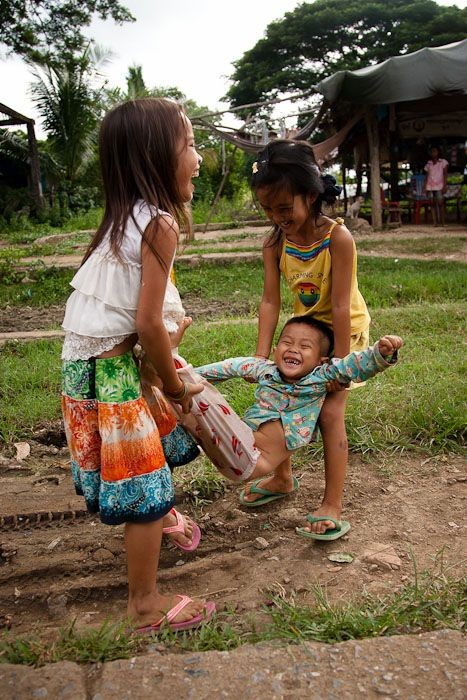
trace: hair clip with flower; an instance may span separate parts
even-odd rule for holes
[[[252,173],[255,174],[258,172],[258,164],[256,160],[252,165]]]

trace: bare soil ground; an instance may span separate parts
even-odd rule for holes
[[[322,465],[316,462],[296,472],[300,485],[298,493],[259,509],[247,509],[238,504],[239,487],[229,487],[224,496],[202,508],[193,509],[188,493],[177,492],[177,507],[195,518],[202,529],[202,541],[196,553],[186,554],[166,542],[161,555],[160,582],[164,590],[202,596],[215,600],[219,609],[234,607],[240,616],[259,608],[267,601],[271,587],[297,593],[299,601],[313,603],[312,585],[318,583],[325,586],[331,599],[348,598],[368,590],[375,593],[392,592],[414,576],[414,560],[418,570],[433,568],[435,560],[442,557],[445,566],[460,574],[465,563],[466,464],[460,457],[385,457],[382,464],[376,456],[368,461],[352,456],[345,494],[345,514],[353,527],[348,535],[335,542],[321,543],[297,537],[294,527],[303,525],[304,515],[318,504],[324,484]],[[0,497],[0,621],[19,635],[35,630],[47,635],[76,617],[78,625],[102,623],[108,617],[117,618],[125,614],[126,584],[123,527],[104,527],[97,517],[85,514],[82,499],[74,494],[68,464],[68,456],[60,426],[53,426],[38,433],[29,457],[19,462],[7,450],[0,459],[2,490]],[[332,552],[347,552],[355,558],[351,564],[335,564],[327,558]],[[368,550],[384,551],[388,548],[393,557],[388,564],[368,555]]]
[[[300,602],[314,603],[312,588],[317,582],[325,587],[331,600],[346,599],[367,591],[377,594],[395,591],[414,576],[414,561],[418,571],[433,567],[441,558],[456,576],[465,570],[466,461],[456,456],[383,455],[364,459],[355,455],[351,456],[345,494],[345,516],[353,527],[348,535],[334,542],[322,543],[297,537],[294,527],[303,525],[305,515],[319,504],[324,484],[323,467],[319,460],[295,471],[301,486],[296,494],[259,509],[246,509],[238,503],[239,488],[229,486],[224,496],[195,510],[188,494],[177,490],[177,508],[195,518],[202,530],[202,541],[196,552],[187,555],[165,542],[161,556],[159,580],[163,590],[202,596],[216,601],[218,609],[234,608],[239,616],[262,616],[259,609],[269,599],[271,588],[296,595]],[[68,454],[61,426],[55,424],[37,433],[28,457],[19,462],[11,445],[0,452],[0,626],[9,627],[16,637],[38,631],[41,636],[51,634],[74,618],[79,625],[99,624],[108,619],[125,615],[126,581],[123,528],[103,526],[97,517],[86,514],[82,499],[74,494],[68,463]],[[42,330],[59,325],[64,310],[60,307],[39,308],[3,309],[1,330]],[[349,553],[355,558],[351,563],[334,563],[327,558],[334,552]],[[196,309],[197,314],[221,315],[228,309]],[[405,226],[403,231],[377,234],[385,237],[411,234]],[[442,235],[459,235],[458,227]],[[391,555],[388,562],[380,557],[381,551]]]

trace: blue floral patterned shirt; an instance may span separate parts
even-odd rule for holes
[[[351,353],[344,358],[334,358],[330,362],[318,366],[308,374],[294,383],[289,383],[282,378],[277,367],[272,361],[253,357],[242,357],[232,358],[198,367],[194,370],[206,379],[215,382],[237,377],[252,378],[259,382],[255,393],[255,403],[245,411],[244,420],[255,432],[264,421],[281,420],[288,450],[295,450],[308,444],[312,441],[320,411],[326,395],[326,382],[335,380],[348,385],[353,381],[363,381],[385,370],[397,361],[397,353],[387,358],[382,357],[376,345],[366,350]]]

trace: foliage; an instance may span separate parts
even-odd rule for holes
[[[222,180],[227,164],[229,164],[229,175],[223,189],[224,196],[228,198],[234,198],[246,190],[245,167],[248,157],[240,150],[235,151],[233,146],[225,143],[206,129],[195,125],[195,136],[198,150],[203,158],[203,164],[196,185],[193,203],[195,207],[199,203],[203,203],[202,208],[207,217],[210,212],[210,207]],[[189,118],[192,119],[209,111],[208,107],[199,105],[174,86],[165,87],[161,86],[148,87],[144,79],[141,65],[133,65],[128,68],[128,73],[126,77],[127,86],[126,91],[116,88],[106,91],[106,106],[110,107],[129,99],[144,97],[163,97],[182,103]],[[198,217],[195,217],[195,222],[204,221]]]
[[[89,25],[96,15],[103,19],[111,18],[118,24],[135,20],[130,12],[116,0],[82,0],[78,3],[73,0],[3,0],[0,4],[0,24],[2,28],[1,42],[12,52],[37,62],[47,61],[54,56],[69,57],[81,53],[88,42],[81,31]]]
[[[102,86],[93,87],[98,75],[99,66],[107,60],[107,56],[96,47],[89,47],[79,56],[49,60],[46,64],[29,63],[36,80],[32,86],[32,98],[43,121],[43,125],[48,137],[48,148],[58,164],[59,175],[72,183],[85,166],[96,155],[96,143],[97,127],[102,109]]]
[[[226,96],[232,105],[238,106],[281,94],[308,90],[324,78],[339,70],[355,70],[384,60],[390,57],[420,49],[425,46],[438,46],[464,39],[467,32],[467,9],[462,10],[454,6],[442,7],[432,0],[315,0],[315,2],[301,4],[294,10],[285,14],[284,18],[268,25],[264,36],[234,64],[233,83]]]
[[[12,246],[34,242],[38,238],[50,234],[57,234],[57,229],[50,222],[46,208],[44,218],[39,221],[34,221],[26,216],[13,214],[7,223],[0,218],[0,233],[5,240]],[[95,230],[101,221],[103,212],[101,208],[94,208],[87,211],[80,211],[75,214],[71,212],[69,218],[60,224],[59,228],[61,233]],[[38,248],[34,251],[30,251],[24,255],[35,254],[39,256],[50,253],[44,253]],[[16,248],[13,252],[21,257],[24,250]],[[5,250],[0,251],[0,257],[3,257]],[[70,254],[74,251],[67,250],[65,254]]]

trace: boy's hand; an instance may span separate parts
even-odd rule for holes
[[[392,355],[399,349],[403,346],[403,340],[398,336],[393,336],[387,335],[378,340],[378,347],[380,354],[384,357]]]
[[[185,332],[188,327],[192,322],[192,317],[185,316],[178,325],[178,330],[169,334],[172,349],[176,349],[181,343]]]

